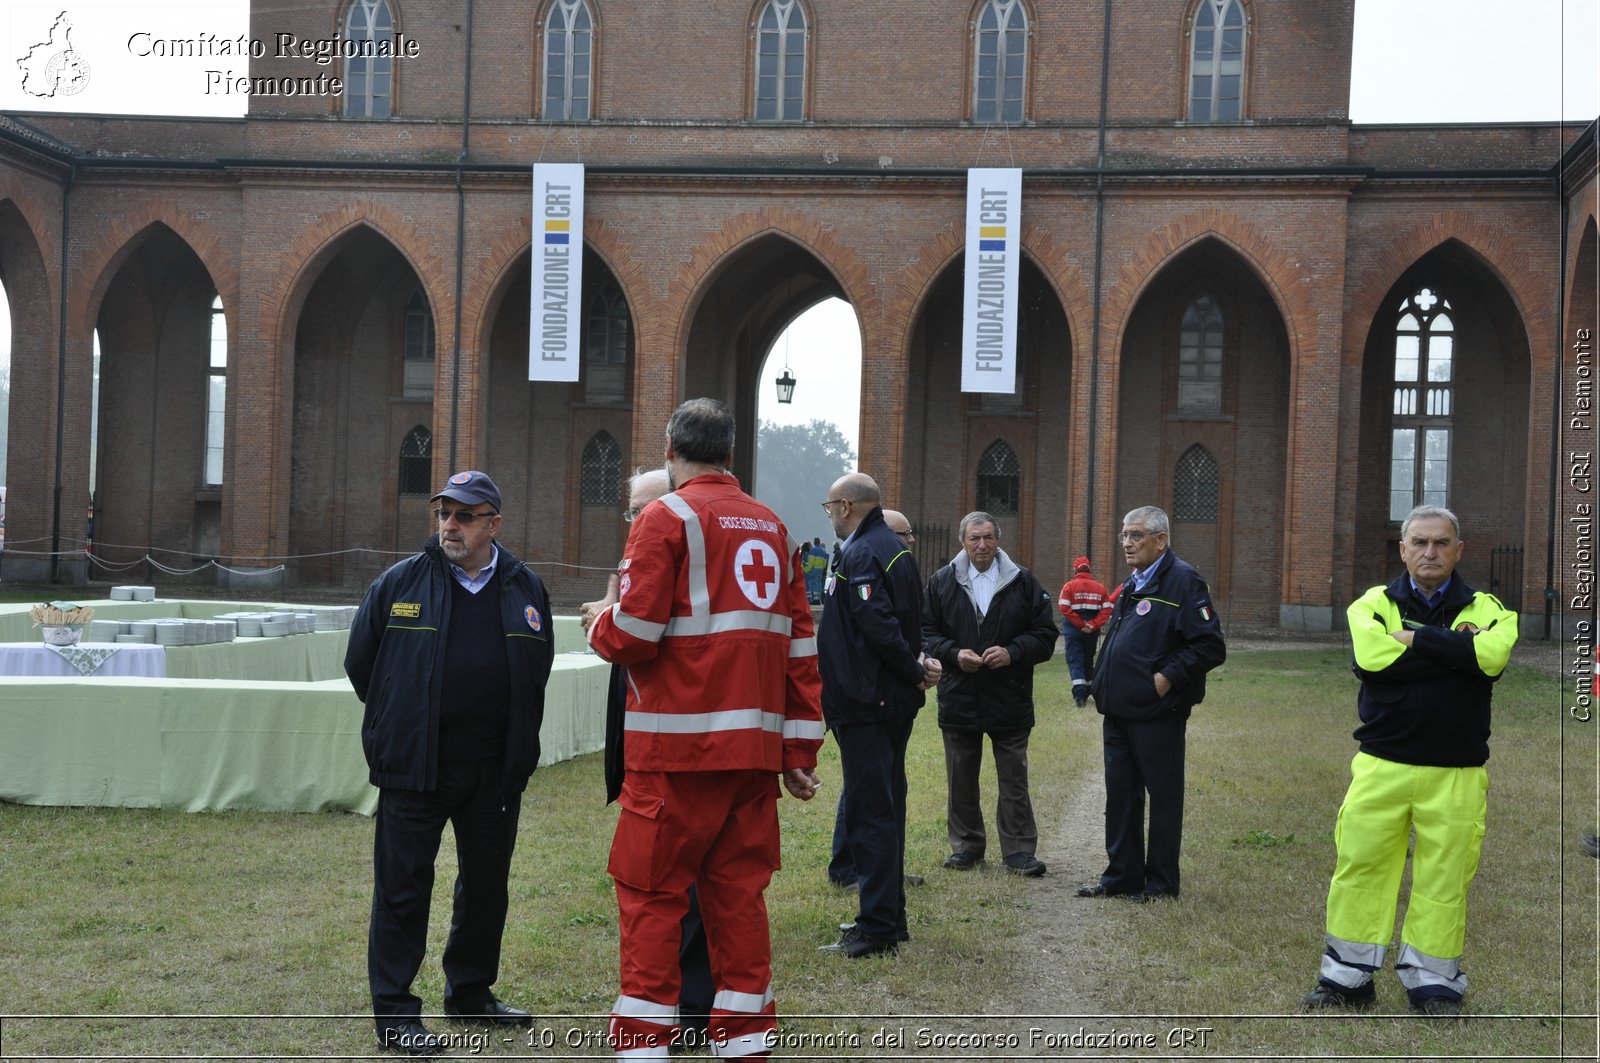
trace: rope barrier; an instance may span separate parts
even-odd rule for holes
[[[279,562],[269,567],[230,567],[212,559],[192,568],[174,568],[152,556],[152,551],[179,556],[183,551],[145,548],[141,558],[123,562],[112,562],[89,550],[89,545],[99,549],[136,550],[141,548],[124,545],[76,540],[64,540],[81,544],[85,549],[46,551],[13,550],[8,543],[0,552],[41,559],[86,559],[96,568],[113,573],[126,572],[145,564],[169,576],[193,575],[212,568],[237,576],[256,576],[286,571],[286,562],[311,560],[352,555],[374,555],[399,558],[413,556],[411,552],[358,548],[293,555],[278,555],[263,557],[257,560]],[[530,568],[550,568],[605,575],[615,572],[615,566],[575,564],[552,560],[526,559],[521,563]]]

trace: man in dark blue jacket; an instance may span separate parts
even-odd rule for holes
[[[1208,587],[1196,570],[1169,549],[1169,519],[1163,510],[1147,505],[1126,514],[1120,536],[1125,560],[1134,571],[1120,589],[1094,672],[1092,690],[1097,710],[1102,716],[1106,794],[1106,838],[1108,865],[1099,880],[1079,887],[1079,897],[1129,896],[1139,900],[1179,896],[1179,859],[1182,827],[1186,722],[1193,706],[1204,700],[1206,673],[1225,660],[1225,642]],[[1144,816],[1146,792],[1150,803],[1149,844],[1145,845]]]
[[[939,675],[936,662],[925,668],[920,652],[920,580],[914,557],[884,522],[880,491],[871,477],[856,472],[837,480],[823,506],[837,535],[845,539],[837,562],[826,581],[818,645],[824,719],[839,746],[844,787],[850,793],[843,812],[845,842],[859,885],[859,909],[855,922],[844,925],[840,940],[822,949],[854,958],[895,951],[900,942],[908,939],[904,886],[906,795],[905,755],[915,716],[924,702],[924,690]]]
[[[365,709],[361,736],[372,783],[380,789],[375,828],[373,897],[368,950],[369,975],[379,1046],[416,1055],[439,1055],[444,1044],[421,1023],[421,1001],[410,989],[423,958],[437,852],[446,820],[453,824],[459,857],[451,929],[442,957],[445,978],[444,1011],[452,1020],[530,1026],[531,1016],[496,999],[493,993],[508,902],[507,882],[523,791],[538,762],[544,691],[553,660],[553,623],[542,581],[494,540],[502,521],[500,491],[486,473],[458,472],[433,499],[438,532],[422,551],[388,569],[369,588],[353,623],[344,667]]]

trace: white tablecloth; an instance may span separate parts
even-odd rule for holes
[[[58,653],[41,643],[0,643],[0,676],[52,676],[77,677],[81,673]],[[96,676],[132,676],[162,678],[166,676],[165,647],[150,644],[83,643],[79,644],[85,647],[115,649],[114,653],[92,674]]]

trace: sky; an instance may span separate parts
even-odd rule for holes
[[[1512,6],[1497,0],[1356,0],[1350,114],[1355,123],[1589,120],[1600,112],[1600,4],[1593,0],[1525,0]],[[162,55],[157,42],[212,34],[221,42],[248,35],[246,0],[174,0],[150,5],[118,0],[57,0],[50,4],[10,0],[0,24],[0,71],[22,59],[16,73],[0,77],[0,109],[232,116],[243,115],[247,98],[228,90],[228,78],[246,75],[249,60],[211,45],[212,55],[190,58]],[[854,441],[859,417],[859,396],[830,383],[859,377],[859,333],[850,307],[833,299],[797,319],[788,340],[788,363],[798,382],[792,406],[777,406],[772,382],[783,369],[784,340],[780,339],[765,369],[759,416],[786,424],[831,419]],[[27,94],[23,72],[48,62],[63,31],[82,60],[82,91],[49,100]],[[0,368],[9,367],[9,316],[0,299]],[[306,73],[338,72],[307,58]],[[57,25],[63,13],[71,24],[70,32]]]

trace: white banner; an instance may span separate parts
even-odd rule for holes
[[[1009,393],[1015,392],[1017,322],[1019,313],[1019,279],[1022,185],[1022,169],[973,168],[968,173],[962,339],[962,392]]]
[[[531,301],[528,380],[532,381],[578,382],[581,362],[584,178],[584,164],[535,164],[533,172],[533,213]]]

